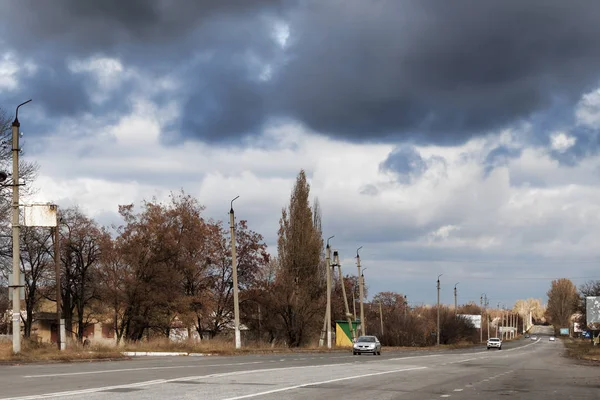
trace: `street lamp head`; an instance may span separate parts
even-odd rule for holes
[[[230,205],[231,203],[230,213],[232,214],[234,213],[233,208],[233,202],[240,197],[239,195],[237,196],[233,199],[232,198]]]
[[[18,119],[18,112],[20,107],[32,101],[32,99],[30,99],[18,105],[16,109],[15,119],[12,124],[12,126],[16,127],[20,127],[20,123]]]
[[[356,258],[359,258],[359,250],[362,249],[363,246],[360,246],[357,250],[357,254]]]
[[[8,177],[8,174],[6,172],[2,171],[0,171],[0,182],[4,182]]]
[[[333,235],[327,239],[326,243],[327,243],[326,247],[328,248],[330,247],[329,242],[329,240],[335,237],[335,235]]]

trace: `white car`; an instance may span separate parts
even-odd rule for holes
[[[550,336],[549,339],[549,341],[555,341],[555,337],[554,336]]]
[[[353,345],[353,355],[365,353],[371,353],[374,355],[381,355],[381,344],[378,339],[374,336],[360,336]]]
[[[496,348],[500,351],[502,347],[502,343],[501,339],[497,338],[489,338],[487,342],[487,347],[488,351],[490,348]]]

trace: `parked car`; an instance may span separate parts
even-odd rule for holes
[[[502,347],[502,343],[501,339],[497,338],[489,338],[487,342],[487,347],[488,351],[490,348],[496,348],[500,351]]]
[[[381,344],[376,336],[360,336],[353,345],[353,355],[359,355],[363,353],[371,353],[375,355],[381,355]]]

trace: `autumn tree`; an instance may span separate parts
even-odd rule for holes
[[[557,328],[564,327],[569,327],[571,317],[578,307],[579,296],[576,288],[572,281],[566,278],[562,278],[557,280],[552,280],[551,287],[547,293],[548,297],[548,302],[546,312],[546,316],[550,322]]]
[[[125,337],[134,341],[139,340],[153,332],[168,336],[172,320],[176,316],[176,312],[182,309],[183,298],[180,293],[181,272],[176,265],[178,248],[177,243],[181,231],[173,207],[176,200],[172,195],[170,206],[154,201],[144,201],[141,212],[136,213],[132,205],[120,206],[120,213],[127,224],[120,230],[118,250],[122,252],[121,261],[129,272],[124,295],[127,308],[122,313]]]
[[[101,300],[105,306],[115,332],[117,344],[119,344],[124,337],[126,328],[130,322],[131,309],[129,306],[130,285],[135,285],[135,276],[134,271],[126,261],[126,257],[124,253],[125,244],[123,239],[118,237],[113,240],[109,235],[102,237],[100,244],[101,250],[100,267],[98,271],[98,280],[97,282]]]
[[[101,241],[108,233],[101,229],[94,220],[86,216],[77,208],[69,208],[60,213],[61,280],[62,314],[65,319],[65,324],[70,330],[74,321],[77,327],[76,333],[78,340],[82,341],[84,334],[84,330],[89,324],[96,310],[92,306],[100,297],[98,284],[101,249]]]
[[[283,208],[278,235],[278,254],[280,266],[277,278],[278,284],[276,295],[277,310],[282,322],[288,346],[295,347],[305,344],[313,334],[319,331],[323,316],[324,283],[323,250],[323,241],[319,226],[320,217],[316,219],[309,201],[310,187],[303,169],[298,176],[290,198],[290,203],[288,207]]]
[[[45,294],[54,282],[52,251],[52,235],[49,229],[45,228],[31,227],[22,227],[22,237],[20,257],[21,273],[23,274],[25,286],[25,304],[26,316],[24,320],[24,337],[30,337],[34,316],[34,312],[38,311],[38,307]]]

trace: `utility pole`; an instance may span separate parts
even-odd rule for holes
[[[489,302],[487,298],[487,295],[485,295],[484,298],[484,304],[486,317],[487,331],[487,337],[489,340],[490,334],[489,315],[488,316],[487,308],[489,304]]]
[[[345,287],[344,280],[341,268],[341,264],[339,258],[339,254],[337,250],[334,250],[334,265],[338,267],[338,272],[341,286],[345,309],[345,313],[346,317],[351,333],[352,338],[356,340],[356,335],[352,320],[352,314],[350,314]]]
[[[481,315],[480,334],[480,343],[483,343],[483,323],[484,319],[483,300],[483,293],[480,297],[480,307]]]
[[[439,276],[438,274],[437,285],[437,330],[436,341],[438,347],[440,344],[440,280],[439,278],[444,274],[440,274]]]
[[[19,208],[19,154],[21,150],[19,146],[19,142],[20,132],[19,134],[20,123],[18,119],[18,111],[20,107],[32,101],[31,99],[18,105],[16,109],[15,119],[12,123],[12,246],[12,258],[13,280],[12,284],[13,302],[12,328],[13,334],[12,342],[13,346],[13,353],[20,353],[21,349],[21,326],[20,322],[21,314],[21,298],[20,294],[21,290],[20,267],[20,239]]]
[[[232,263],[233,292],[234,298],[234,315],[235,337],[235,348],[240,350],[241,346],[241,342],[239,314],[239,293],[237,271],[236,241],[235,234],[235,220],[234,215],[233,202],[240,196],[238,196],[231,200],[230,217],[230,231],[231,241]]]
[[[57,331],[57,345],[59,350],[62,350],[62,342],[65,338],[62,337],[61,326],[61,290],[60,269],[60,265],[59,226],[58,219],[57,224],[53,229],[54,237],[54,258],[55,268],[56,290],[56,297]],[[56,210],[58,215],[58,208],[57,210]]]
[[[327,290],[326,320],[326,328],[327,348],[331,349],[332,345],[331,319],[331,288],[332,284],[331,280],[331,262],[330,258],[331,254],[331,249],[329,244],[329,240],[335,236],[333,236],[327,239],[326,254],[326,266],[327,270],[326,274]]]
[[[454,287],[454,299],[455,315],[457,314],[457,309],[458,311],[457,304],[457,285],[460,283],[458,282],[457,282]]]
[[[362,247],[362,246],[357,249],[357,263],[359,283],[360,309],[360,316],[361,334],[363,337],[366,333],[364,315],[364,306],[363,302],[364,294],[364,276],[361,270],[359,251]]]
[[[353,286],[352,293],[353,311],[354,320],[355,322],[357,317],[356,312],[356,301],[355,297],[356,293],[356,286]]]
[[[382,338],[384,334],[384,328],[382,312],[382,304],[380,299],[379,302],[379,311],[380,317],[381,333]]]

